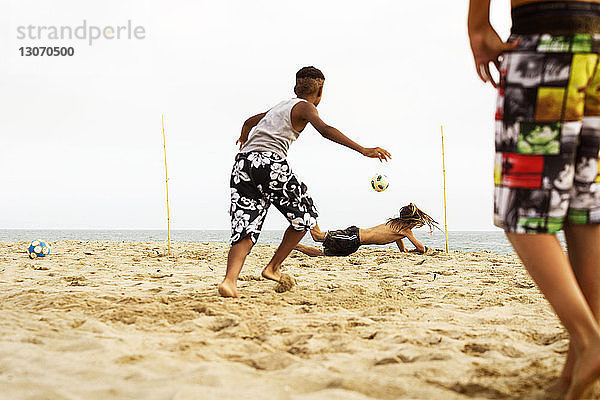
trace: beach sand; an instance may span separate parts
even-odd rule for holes
[[[52,254],[45,259],[29,260],[25,252],[26,242],[0,242],[0,399],[290,399],[325,400],[396,399],[545,398],[544,391],[559,374],[568,346],[568,336],[516,257],[482,252],[429,255],[403,254],[384,248],[363,248],[349,257],[310,258],[294,251],[283,266],[298,282],[289,292],[277,293],[275,283],[260,278],[260,272],[276,247],[257,244],[249,257],[239,282],[242,299],[220,299],[215,288],[224,275],[227,244],[174,242],[172,255],[165,255],[166,243],[60,241],[52,244]]]

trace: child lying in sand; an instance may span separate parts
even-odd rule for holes
[[[402,239],[407,238],[415,247],[415,252],[422,254],[430,250],[414,237],[412,230],[427,224],[431,229],[437,227],[437,223],[428,215],[419,209],[411,202],[410,204],[401,208],[399,217],[390,219],[385,223],[370,228],[362,229],[354,226],[341,230],[322,232],[317,225],[310,231],[313,240],[323,243],[323,249],[298,244],[294,249],[310,256],[347,256],[357,251],[360,246],[370,244],[383,245],[395,242],[401,252],[407,252]]]

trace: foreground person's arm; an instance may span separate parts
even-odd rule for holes
[[[491,25],[489,18],[490,0],[470,0],[468,19],[468,32],[472,51],[477,72],[483,82],[489,82],[496,88],[498,83],[495,81],[490,72],[490,63],[493,63],[497,70],[499,67],[500,57],[503,52],[514,49],[518,45],[518,41],[510,43],[504,43]]]

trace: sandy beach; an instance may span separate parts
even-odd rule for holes
[[[285,272],[297,278],[297,286],[284,293],[275,292],[275,283],[260,278],[260,271],[272,254],[275,246],[258,244],[249,257],[239,283],[241,299],[222,299],[215,288],[224,275],[227,244],[174,242],[172,255],[166,255],[166,243],[64,241],[52,243],[52,254],[45,259],[29,260],[25,252],[26,242],[0,242],[0,399],[285,399],[330,400],[390,399],[545,398],[544,391],[558,375],[568,347],[568,336],[516,257],[483,252],[424,255],[404,254],[385,248],[363,248],[349,257],[313,258],[294,252],[285,264]]]

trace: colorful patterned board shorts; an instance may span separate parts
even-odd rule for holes
[[[571,7],[543,9],[544,5],[562,5],[566,2],[534,3],[513,9],[513,31],[508,41],[519,40],[518,48],[504,54],[500,66],[500,85],[495,119],[494,224],[508,232],[527,233],[554,233],[562,229],[564,224],[600,223],[600,178],[599,174],[600,128],[600,72],[599,68],[600,34],[581,32],[576,23],[558,23],[575,14]],[[582,26],[589,29],[600,24],[600,6],[596,5],[591,15]],[[555,22],[548,24],[548,17]]]
[[[293,173],[286,160],[271,152],[250,152],[237,154],[232,171],[230,180],[231,194],[231,205],[230,209],[232,232],[230,243],[235,244],[249,235],[253,243],[257,242],[265,218],[271,202],[285,216],[294,230],[301,231],[308,231],[316,225],[317,211],[312,199],[307,195],[307,186],[298,180],[297,176]]]

